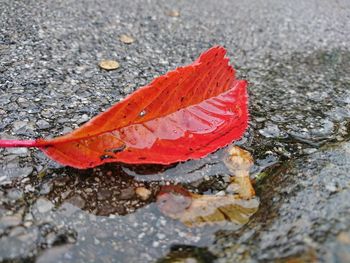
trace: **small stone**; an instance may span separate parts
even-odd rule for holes
[[[166,235],[162,233],[158,233],[157,235],[158,239],[162,240],[165,239]]]
[[[33,225],[33,222],[31,221],[27,221],[23,223],[24,226],[28,228]]]
[[[20,214],[16,214],[18,215],[9,216],[5,216],[0,219],[0,225],[7,227],[16,226],[20,224],[22,220]]]
[[[61,133],[63,134],[67,134],[71,132],[72,131],[74,130],[70,127],[64,127]]]
[[[267,124],[267,126],[263,129],[259,130],[259,133],[265,137],[268,138],[275,138],[279,136],[280,134],[280,130],[278,126],[274,124]]]
[[[120,41],[126,44],[130,44],[134,42],[135,40],[133,37],[123,34],[120,36]]]
[[[23,191],[22,191],[18,189],[10,189],[7,193],[7,197],[12,200],[17,200],[23,197]]]
[[[55,179],[54,184],[55,187],[62,187],[66,186],[69,182],[69,177],[65,176],[63,177],[57,177],[59,178]]]
[[[102,216],[110,216],[112,214],[116,214],[114,213],[120,214],[124,214],[125,212],[125,208],[121,206],[120,207],[106,206],[101,206],[103,207],[99,207],[97,214],[97,215]]]
[[[13,124],[13,131],[16,132],[20,130],[20,129],[24,129],[28,123],[27,121],[15,121]]]
[[[73,245],[69,245],[71,244],[67,245],[55,246],[54,247],[47,249],[39,256],[36,260],[37,263],[52,262],[59,262],[61,257],[71,249]]]
[[[264,117],[257,117],[254,119],[258,122],[263,122],[267,119]]]
[[[18,178],[23,178],[29,176],[33,171],[33,167],[14,167],[7,166],[3,167],[0,167],[0,175],[6,176],[4,177],[7,179],[8,179],[12,180]]]
[[[32,122],[24,121],[17,121],[13,123],[13,132],[17,134],[21,134],[28,135],[33,133],[34,127],[33,123]]]
[[[50,211],[54,206],[50,201],[45,198],[39,198],[36,203],[36,206],[39,212],[41,213],[45,213]]]
[[[120,65],[117,61],[111,60],[101,60],[99,64],[100,68],[107,70],[114,70],[119,68],[120,66]]]
[[[69,217],[73,215],[76,211],[79,211],[79,208],[78,207],[71,204],[72,203],[64,202],[60,207],[58,210],[58,212],[59,212],[66,217]]]
[[[149,199],[149,198],[151,195],[151,191],[144,187],[137,187],[135,191],[137,195],[141,198],[141,200],[145,201],[145,200]]]
[[[330,192],[333,193],[337,192],[338,188],[337,190],[337,186],[331,183],[330,184],[326,184],[325,188]]]
[[[47,183],[49,182],[45,183],[41,186],[40,193],[41,194],[45,194],[43,195],[48,194],[49,194],[53,186],[54,185],[50,182],[51,183]]]
[[[24,189],[25,193],[34,192],[35,191],[35,187],[31,185],[26,185]]]
[[[26,102],[28,101],[24,98],[21,98],[21,97],[17,99],[17,102],[20,103]]]
[[[66,201],[68,202],[75,206],[80,208],[84,208],[85,204],[85,200],[80,196],[79,195],[75,195],[73,196],[69,199]]]
[[[125,200],[131,199],[134,196],[135,192],[133,188],[131,187],[129,188],[123,189],[121,190],[120,199]]]
[[[101,201],[104,200],[108,199],[110,198],[112,193],[111,192],[110,190],[106,189],[102,189],[98,191],[97,194],[97,199]]]
[[[69,189],[65,191],[61,194],[61,199],[65,200],[71,193],[73,191]]]
[[[84,114],[81,116],[80,117],[77,121],[78,124],[81,124],[89,120],[89,116],[86,114]]]
[[[307,148],[303,149],[304,153],[307,154],[311,154],[316,152],[318,150],[315,148]]]
[[[21,156],[26,156],[29,152],[30,151],[26,148],[22,147],[17,147],[19,148],[8,148],[6,149],[7,153],[16,155]]]
[[[168,11],[167,14],[168,16],[173,17],[179,17],[180,16],[180,12],[176,10],[170,10],[172,11]]]
[[[154,241],[152,244],[153,247],[159,247],[159,242],[158,241]]]
[[[93,191],[93,189],[91,188],[88,188],[84,189],[84,192],[87,193],[92,193]]]
[[[9,236],[18,236],[22,235],[26,233],[26,229],[24,227],[20,226],[17,226],[13,228],[9,234]]]
[[[340,232],[337,237],[337,239],[340,243],[348,245],[350,245],[350,237],[349,233],[344,232]]]
[[[40,129],[46,129],[50,127],[50,125],[47,121],[43,120],[40,120],[36,122],[36,126]]]
[[[41,115],[46,118],[50,119],[53,115],[53,110],[51,109],[44,109],[41,111]]]
[[[100,241],[96,238],[94,238],[94,243],[95,245],[99,245],[100,243]]]

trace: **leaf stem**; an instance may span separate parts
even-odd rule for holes
[[[38,145],[36,140],[0,140],[0,148],[17,147],[37,147]]]

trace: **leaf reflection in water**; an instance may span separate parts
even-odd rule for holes
[[[157,203],[159,208],[162,213],[174,219],[180,220],[184,224],[188,226],[201,226],[209,224],[214,224],[232,222],[241,225],[246,224],[251,216],[258,210],[259,202],[255,196],[255,192],[250,180],[249,172],[253,164],[253,159],[249,152],[236,146],[231,146],[228,150],[224,159],[224,163],[231,173],[231,181],[226,190],[223,195],[206,195],[194,194],[179,186],[166,186],[162,188],[157,197]]]
[[[236,195],[201,195],[192,193],[179,186],[164,186],[161,190],[157,197],[157,205],[162,213],[172,218],[180,221],[187,226],[192,227],[196,227],[211,224],[217,224],[231,222],[241,225],[246,224],[251,216],[257,211],[259,204],[258,199],[254,197],[250,199],[243,199]]]

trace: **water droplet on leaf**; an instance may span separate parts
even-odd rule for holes
[[[142,110],[139,114],[140,118],[141,117],[145,116],[147,112],[144,110]]]

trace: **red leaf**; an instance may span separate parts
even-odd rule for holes
[[[78,168],[87,168],[110,162],[167,164],[192,159],[198,159],[240,138],[246,129],[248,120],[247,103],[246,80],[235,80],[235,71],[228,63],[225,49],[221,47],[213,47],[204,53],[193,63],[187,66],[179,68],[155,79],[148,85],[141,88],[104,112],[95,117],[81,127],[66,135],[49,140],[40,139],[31,143],[27,141],[23,142],[16,141],[9,145],[8,141],[0,141],[0,146],[6,147],[13,146],[34,146],[39,148],[50,157],[62,164]]]

